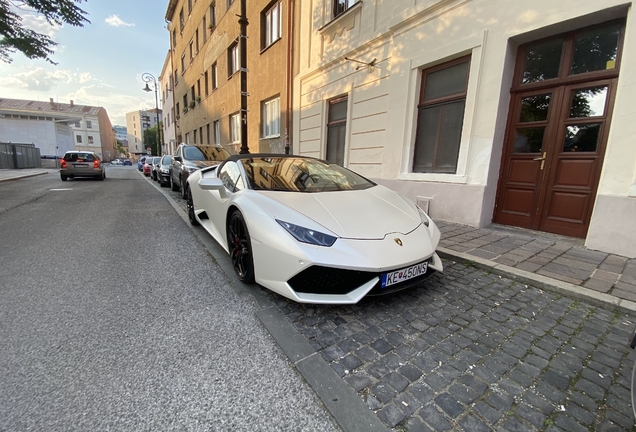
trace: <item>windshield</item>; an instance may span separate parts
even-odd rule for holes
[[[93,161],[94,159],[92,154],[90,153],[69,153],[65,154],[63,159],[66,161]]]
[[[155,157],[153,160],[153,164],[157,164],[161,161],[161,157]]]
[[[227,159],[231,155],[224,148],[211,145],[201,145],[199,146],[187,146],[183,148],[184,159],[192,161],[216,161],[221,162]]]
[[[268,158],[240,159],[247,174],[248,180],[252,189],[259,190],[291,191],[296,192],[315,192],[353,190],[362,190],[375,186],[375,183],[371,182],[363,177],[345,168],[335,164],[329,164],[320,160],[300,157],[274,158]]]
[[[171,156],[165,155],[167,156],[164,156],[161,162],[162,165],[169,165],[171,162]]]

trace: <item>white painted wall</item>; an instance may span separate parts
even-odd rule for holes
[[[492,221],[516,50],[519,44],[626,16],[627,26],[613,119],[598,192],[598,196],[612,196],[611,200],[597,199],[596,206],[612,206],[612,213],[598,208],[593,213],[587,246],[636,257],[636,233],[625,236],[620,245],[607,237],[609,216],[618,212],[625,219],[633,218],[633,199],[629,191],[636,195],[636,129],[636,108],[631,101],[636,97],[636,57],[630,55],[636,46],[636,33],[629,3],[619,0],[604,0],[595,2],[538,0],[523,3],[506,0],[365,0],[335,20],[331,20],[331,0],[300,0],[300,20],[299,72],[294,82],[294,152],[324,158],[326,141],[327,100],[345,94],[349,97],[345,165],[414,199],[425,197],[432,198],[430,212],[433,218],[482,227]],[[411,173],[421,75],[421,70],[466,55],[472,56],[457,173],[453,174]],[[366,62],[377,61],[374,68],[362,67],[344,57]]]
[[[0,141],[4,142],[33,144],[40,149],[41,156],[61,156],[67,151],[74,149],[72,138],[71,128],[65,124],[42,120],[10,119],[0,119]]]

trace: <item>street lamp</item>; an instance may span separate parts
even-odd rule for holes
[[[154,87],[156,106],[156,111],[157,143],[157,155],[161,157],[161,128],[159,123],[158,110],[158,95],[157,88],[158,90],[157,81],[155,77],[149,73],[144,73],[141,77],[144,82],[146,82],[146,86],[143,90],[147,92],[151,92],[152,90],[148,85],[151,81]]]

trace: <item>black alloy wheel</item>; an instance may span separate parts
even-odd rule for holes
[[[250,237],[243,216],[237,209],[231,216],[227,228],[227,234],[228,248],[233,267],[239,279],[243,282],[249,284],[254,283],[255,279],[253,260]]]
[[[194,208],[193,198],[192,195],[189,185],[186,185],[185,187],[187,198],[187,204],[186,204],[189,221],[190,221],[191,225],[195,226],[199,226],[200,224],[195,215]]]

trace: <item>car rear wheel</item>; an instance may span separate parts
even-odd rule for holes
[[[194,210],[194,206],[192,194],[190,189],[188,185],[187,187],[186,185],[187,205],[186,204],[188,216],[191,225],[195,226],[199,226],[200,225],[197,219],[196,218]]]
[[[227,228],[227,236],[228,246],[233,268],[238,277],[242,282],[250,284],[255,282],[254,268],[251,244],[249,233],[243,217],[240,211],[236,210],[231,216]]]
[[[65,175],[61,175],[61,180],[63,181],[67,181],[67,178],[69,178]]]

